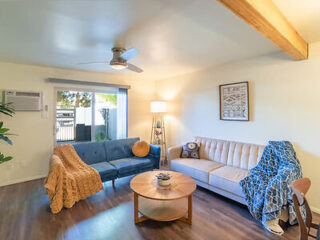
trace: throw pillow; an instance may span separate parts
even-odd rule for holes
[[[184,158],[194,158],[198,159],[200,158],[199,151],[200,147],[198,143],[196,142],[188,142],[182,146],[182,150],[181,157]]]
[[[133,154],[138,157],[144,157],[148,155],[150,148],[149,144],[147,142],[143,141],[139,141],[137,142],[133,145],[132,150]]]

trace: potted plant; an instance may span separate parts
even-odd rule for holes
[[[0,121],[0,140],[4,141],[9,144],[12,145],[12,142],[9,137],[10,135],[14,135],[9,133],[9,129],[2,126],[4,125],[3,121]],[[5,104],[0,102],[0,114],[6,115],[12,117],[14,113],[14,109],[10,106],[10,103]],[[2,153],[0,151],[0,164],[7,161],[11,160],[13,158],[10,156],[6,156]]]
[[[171,175],[168,173],[158,173],[160,174],[156,175],[158,184],[161,186],[169,186],[171,183]]]

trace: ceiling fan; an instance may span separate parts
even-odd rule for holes
[[[112,47],[113,57],[110,62],[91,62],[77,63],[82,65],[91,64],[109,64],[113,69],[120,70],[125,69],[125,68],[135,72],[140,73],[144,71],[140,68],[130,63],[127,62],[138,54],[139,52],[136,48],[131,48],[127,50],[124,48],[118,47],[114,47],[113,49]]]

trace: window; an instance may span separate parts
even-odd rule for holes
[[[127,89],[123,89],[110,89],[101,91],[64,89],[56,89],[56,109],[55,122],[56,128],[55,135],[57,144],[73,142],[100,141],[127,138]]]

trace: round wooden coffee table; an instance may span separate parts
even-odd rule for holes
[[[187,223],[192,224],[192,195],[196,188],[196,183],[192,178],[181,173],[170,171],[149,171],[138,175],[133,178],[130,183],[130,186],[134,193],[134,217],[135,223],[137,223],[150,219],[158,221],[167,221],[180,220]],[[156,175],[161,172],[170,173],[172,177],[172,184],[168,187],[162,187],[157,184]],[[138,216],[140,212],[142,216]]]

